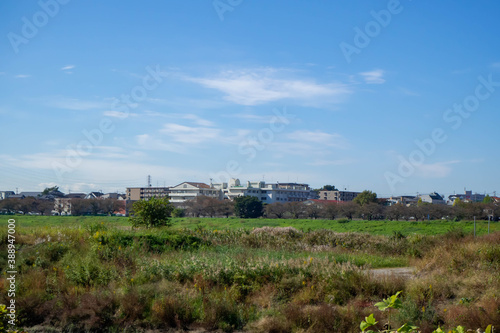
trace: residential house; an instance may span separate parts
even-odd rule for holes
[[[84,199],[98,199],[104,194],[101,192],[90,192],[90,193],[86,195]]]
[[[433,193],[422,195],[420,195],[419,198],[420,200],[421,198],[422,202],[434,204],[446,204],[446,203],[443,196],[442,196],[436,192],[431,192]]]

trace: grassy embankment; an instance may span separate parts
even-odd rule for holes
[[[71,331],[113,331],[197,327],[227,330],[242,329],[253,332],[359,332],[359,323],[368,313],[375,313],[381,329],[387,315],[376,310],[373,303],[403,289],[403,308],[392,317],[395,323],[412,322],[428,333],[439,325],[449,327],[460,324],[473,329],[491,324],[500,325],[500,233],[474,238],[453,226],[468,230],[468,224],[461,222],[412,223],[407,222],[353,221],[344,224],[337,221],[208,219],[178,219],[176,228],[155,230],[129,230],[127,219],[104,217],[16,217],[18,251],[17,255],[18,289],[16,301],[21,326],[43,325]],[[417,278],[408,280],[398,277],[373,277],[366,273],[367,268],[408,266],[417,266]],[[1,291],[6,289],[6,228],[1,228],[0,235]],[[301,228],[305,231],[267,229],[257,232],[250,230],[262,224],[274,223]],[[356,231],[369,226],[372,233],[338,233],[322,229],[328,228],[340,231]],[[400,226],[422,228],[417,235]],[[6,294],[1,293],[0,303],[5,303]],[[492,230],[498,230],[498,223],[492,223]],[[430,236],[431,231],[442,236]]]
[[[265,226],[276,227],[285,227],[290,226],[303,231],[325,229],[340,232],[359,232],[377,235],[391,235],[395,232],[399,232],[405,235],[413,234],[432,235],[444,234],[453,229],[459,229],[468,234],[473,232],[474,225],[473,221],[457,221],[459,222],[441,220],[431,221],[389,221],[385,220],[379,221],[353,220],[345,223],[345,219],[338,220],[308,219],[251,219],[229,218],[173,218],[174,229],[181,229],[185,228],[192,229],[199,227],[215,230],[253,229]],[[20,227],[33,227],[48,226],[52,227],[63,226],[76,226],[105,221],[107,224],[119,227],[131,227],[127,217],[91,216],[14,216]],[[488,221],[476,221],[476,235],[486,234],[488,230]],[[500,223],[490,223],[490,232],[500,231]],[[0,216],[0,221],[7,220],[9,216]]]

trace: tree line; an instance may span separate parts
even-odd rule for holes
[[[198,217],[226,217],[235,216],[245,218],[256,218],[260,217],[271,218],[282,218],[297,219],[301,218],[320,219],[351,219],[356,218],[368,220],[378,220],[382,219],[393,220],[413,220],[420,221],[429,219],[472,220],[474,217],[479,220],[487,220],[491,217],[494,221],[500,218],[500,206],[493,203],[468,203],[457,201],[455,205],[431,204],[419,201],[416,205],[407,206],[402,204],[397,204],[387,207],[383,202],[379,201],[374,194],[358,197],[354,201],[346,202],[326,202],[316,201],[263,204],[258,198],[249,196],[236,198],[232,201],[200,196],[195,199],[185,203],[184,209],[177,208],[173,210],[172,216],[177,217],[185,216]]]
[[[48,215],[64,215],[70,211],[72,215],[111,215],[118,211],[125,210],[125,201],[110,198],[104,199],[85,199],[75,198],[63,200],[49,200],[30,197],[22,199],[12,198],[0,199],[0,211],[6,214],[25,214]]]

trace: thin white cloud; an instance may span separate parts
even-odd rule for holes
[[[281,70],[270,68],[258,69],[232,71],[225,71],[216,76],[206,78],[184,77],[186,80],[197,83],[208,88],[218,90],[224,94],[224,99],[230,102],[242,105],[257,105],[286,99],[290,100],[294,100],[305,105],[309,105],[318,104],[318,100],[328,104],[340,102],[345,96],[351,93],[351,89],[343,84],[336,83],[320,84],[311,79],[305,79],[289,78],[284,76],[289,75],[289,71]]]
[[[500,69],[500,62],[494,62],[496,63],[492,63],[491,66],[492,68],[496,69]]]
[[[212,141],[218,139],[221,133],[221,129],[202,127],[192,127],[170,123],[169,123],[164,125],[162,130],[160,132],[170,137],[174,142],[186,144],[199,144],[208,141]]]
[[[31,75],[25,74],[18,74],[20,75],[16,75],[15,78],[21,78],[19,79],[27,78],[31,77]]]
[[[57,108],[61,109],[78,110],[87,110],[109,108],[109,103],[98,101],[94,101],[82,100],[74,98],[70,98],[58,96],[54,97],[51,97],[45,100],[46,105]]]
[[[409,96],[420,96],[420,94],[414,91],[404,88],[400,87],[399,90],[402,94]]]
[[[21,185],[19,190],[32,190],[37,186],[44,188],[49,184],[57,184],[61,189],[86,192],[91,189],[101,189],[105,191],[114,191],[118,189],[122,191],[128,186],[136,186],[145,182],[147,175],[166,175],[167,179],[162,179],[168,183],[176,183],[180,179],[189,179],[194,174],[200,174],[200,170],[194,170],[187,167],[172,167],[145,162],[144,158],[140,159],[133,155],[128,157],[126,161],[117,163],[116,159],[101,158],[94,156],[90,158],[83,158],[80,164],[73,168],[68,167],[61,180],[54,171],[54,163],[61,165],[67,165],[65,151],[54,151],[43,153],[14,157],[7,155],[1,155],[1,163],[17,170],[22,169],[23,175],[19,183],[30,184],[29,188],[24,189]],[[44,179],[42,184],[39,179]],[[94,187],[96,183],[98,187]]]
[[[211,121],[204,119],[196,115],[192,114],[186,114],[182,117],[185,119],[191,120],[196,124],[200,126],[210,127],[215,126],[215,123]]]
[[[345,159],[329,160],[321,159],[317,159],[307,164],[313,166],[333,166],[346,165],[351,164],[355,162],[355,160],[351,159]]]
[[[76,67],[74,66],[76,65],[67,65],[61,68],[62,71],[70,70]]]
[[[187,153],[186,149],[183,149],[182,145],[175,143],[173,143],[169,140],[164,140],[156,138],[149,134],[142,134],[135,137],[136,143],[140,149],[147,150],[162,151],[166,151],[178,153]]]
[[[341,135],[337,133],[328,133],[320,131],[299,130],[286,135],[291,140],[297,141],[299,142],[325,146],[338,148],[342,149],[346,149],[349,145],[346,139]]]
[[[135,113],[124,112],[116,111],[104,111],[103,115],[109,117],[117,118],[121,119],[125,119],[129,117],[135,117],[139,115]]]
[[[382,84],[386,81],[383,79],[384,71],[380,69],[376,69],[368,72],[361,72],[360,74],[363,78],[366,84]]]
[[[415,166],[416,175],[422,178],[444,178],[450,175],[452,171],[452,169],[450,165],[459,163],[461,161],[453,160],[455,161],[439,162],[431,164],[423,164]]]
[[[187,119],[200,126],[211,127],[215,126],[215,123],[211,121],[194,114],[190,114],[170,113],[162,113],[154,111],[149,110],[145,110],[143,113],[144,116],[153,117],[158,117],[174,119]]]

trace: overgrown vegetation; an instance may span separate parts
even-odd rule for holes
[[[83,226],[18,228],[17,270],[20,276],[16,300],[20,324],[27,328],[39,325],[72,331],[112,331],[199,327],[228,331],[241,330],[252,332],[359,332],[359,323],[372,312],[379,323],[373,328],[381,330],[388,319],[387,313],[376,310],[375,303],[402,290],[401,307],[390,319],[394,326],[412,322],[424,332],[431,332],[439,326],[445,328],[459,325],[473,329],[491,324],[500,325],[498,313],[500,309],[500,234],[496,233],[476,238],[454,231],[443,236],[429,236],[414,234],[371,235],[366,233],[339,233],[329,230],[301,231],[295,228],[209,229],[201,227],[190,229],[173,229],[169,228],[124,230],[109,223],[95,222]],[[417,266],[416,278],[370,274],[371,268]],[[0,268],[5,268],[5,232],[1,231]],[[0,287],[5,288],[5,276],[3,270]],[[1,294],[0,303],[6,303],[6,296]]]

